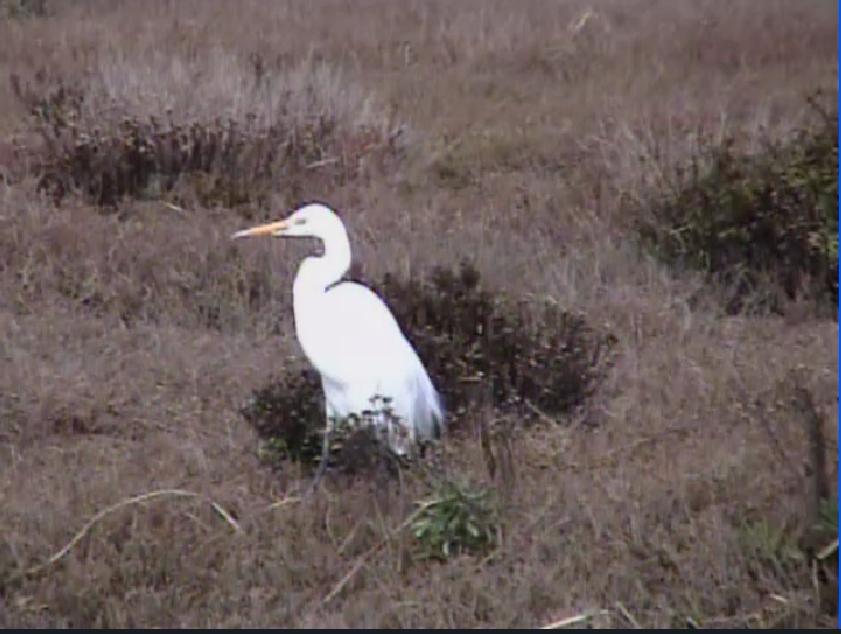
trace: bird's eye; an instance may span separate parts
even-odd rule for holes
[[[293,224],[299,225],[307,223],[306,222],[306,218],[300,217],[293,219]]]

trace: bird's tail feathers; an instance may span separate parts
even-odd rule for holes
[[[423,437],[439,439],[446,430],[445,410],[442,396],[435,388],[426,372],[422,368],[419,376],[420,390],[418,406],[420,410],[416,419],[422,422],[423,428],[418,430]]]

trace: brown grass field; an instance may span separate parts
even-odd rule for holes
[[[703,275],[672,270],[636,249],[628,201],[642,201],[707,140],[732,136],[747,151],[765,135],[782,139],[810,117],[805,97],[819,87],[837,99],[837,4],[829,0],[647,0],[273,1],[149,0],[4,3],[0,27],[0,582],[0,627],[536,627],[566,619],[586,627],[835,627],[838,583],[818,571],[805,543],[813,510],[809,418],[818,415],[836,497],[838,325],[792,302],[784,314],[727,314]],[[310,246],[269,241],[231,244],[232,231],[285,213],[308,198],[326,200],[349,226],[356,268],[369,276],[423,271],[470,257],[488,288],[513,297],[548,299],[612,333],[618,341],[612,370],[583,412],[524,428],[512,438],[513,476],[489,475],[481,443],[466,420],[442,449],[452,473],[503,493],[498,547],[486,556],[463,554],[440,562],[416,558],[406,519],[426,492],[421,482],[331,478],[309,499],[297,502],[297,466],[272,471],[260,461],[257,436],[239,412],[253,390],[304,362],[292,329],[291,286],[295,268]],[[74,152],[72,142],[40,134],[28,107],[62,85],[76,106],[73,125],[93,138],[117,138],[125,116],[212,127],[217,118],[257,130],[279,121],[286,132],[287,158],[277,157],[271,137],[243,136],[235,158],[217,169],[227,184],[185,169],[174,182],[108,185],[89,176],[87,192],[56,185],[69,163],[53,162],[53,181],[43,178],[45,158]],[[815,407],[796,407],[795,395],[806,391]],[[488,407],[470,418],[501,418]]]

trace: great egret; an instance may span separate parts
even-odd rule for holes
[[[297,338],[306,356],[320,374],[326,403],[327,431],[341,419],[373,410],[372,401],[377,398],[390,400],[389,405],[398,422],[397,428],[381,414],[374,422],[385,429],[392,450],[403,457],[421,440],[438,439],[445,423],[440,398],[418,356],[382,299],[363,285],[341,279],[350,267],[351,253],[348,235],[340,218],[326,205],[315,203],[301,206],[285,219],[236,232],[231,238],[264,236],[281,237],[312,237],[322,240],[324,247],[323,255],[305,258],[300,265],[293,286],[293,312]]]

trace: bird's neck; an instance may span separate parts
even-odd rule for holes
[[[300,302],[308,302],[322,297],[329,287],[339,281],[350,268],[351,259],[350,246],[347,236],[343,233],[329,236],[324,239],[324,255],[306,258],[300,265],[293,287],[293,297],[296,304]]]
[[[349,268],[351,259],[349,242],[346,233],[342,230],[322,237],[324,244],[324,254],[319,257],[308,257],[301,263],[293,284],[293,310],[296,333],[303,350],[313,363],[319,365],[316,360],[330,354],[330,340],[325,338],[324,324],[340,316],[331,313],[331,308],[326,301],[328,297],[327,292],[332,285],[339,281]]]

